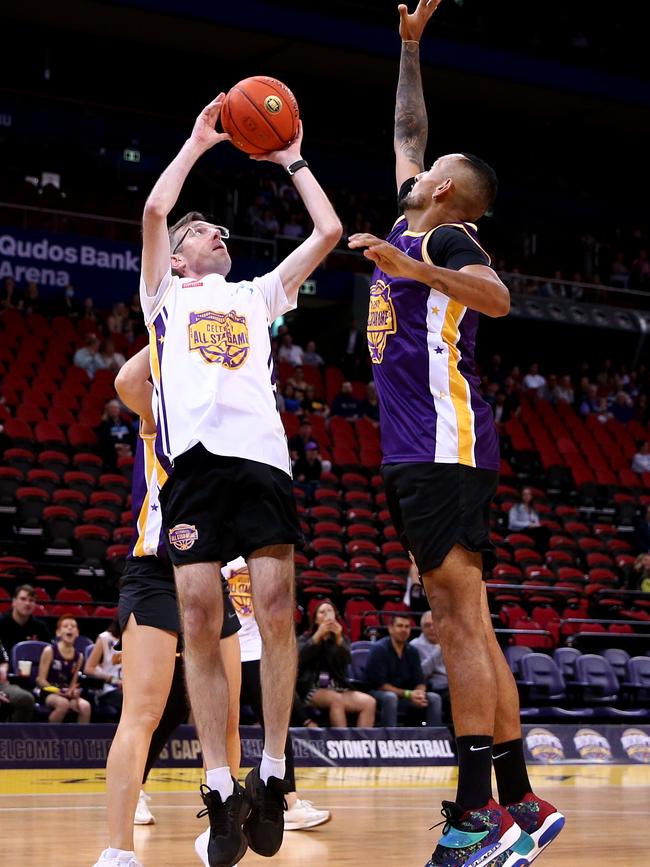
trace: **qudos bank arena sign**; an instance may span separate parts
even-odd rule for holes
[[[125,300],[138,290],[140,267],[140,249],[133,245],[102,239],[0,227],[0,280],[10,277],[18,284],[37,283],[43,296],[60,295],[59,290],[70,284],[76,287],[79,294],[99,292],[108,299]]]

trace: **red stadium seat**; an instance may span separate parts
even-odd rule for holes
[[[50,422],[38,422],[35,427],[35,436],[36,440],[41,446],[46,447],[66,446],[67,443],[65,435],[59,426]]]
[[[91,427],[85,424],[79,423],[74,423],[68,430],[68,440],[71,446],[75,449],[91,448],[96,447],[99,443],[97,436]]]

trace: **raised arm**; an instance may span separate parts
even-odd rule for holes
[[[291,178],[313,222],[313,229],[309,237],[287,256],[279,265],[280,278],[289,301],[296,304],[299,288],[325,257],[334,249],[342,234],[342,225],[327,196],[309,168],[305,166],[297,170]],[[285,149],[251,157],[257,160],[267,160],[277,163],[286,169],[293,164],[303,159],[300,151],[302,140],[302,123],[300,123],[298,134],[293,142]]]
[[[145,204],[143,216],[143,238],[142,269],[147,295],[155,295],[162,279],[170,266],[170,252],[167,222],[167,217],[176,203],[184,183],[190,171],[201,155],[219,142],[230,139],[229,134],[216,132],[215,128],[225,97],[225,93],[220,93],[201,113],[196,120],[191,134],[177,155],[160,177],[154,186]]]
[[[126,362],[117,374],[114,385],[120,399],[126,406],[140,417],[143,423],[142,433],[147,434],[155,433],[156,426],[152,410],[152,400],[153,386],[149,380],[150,374],[149,348],[147,345]]]
[[[415,12],[409,15],[407,5],[399,4],[400,24],[399,30],[402,41],[399,75],[396,98],[394,133],[394,147],[396,159],[396,178],[398,191],[405,180],[423,171],[428,129],[428,122],[422,84],[420,67],[419,44],[425,25],[434,12],[441,0],[419,0]]]

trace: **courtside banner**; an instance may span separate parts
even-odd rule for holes
[[[423,728],[383,729],[291,729],[296,766],[348,767],[455,765],[453,741],[447,728]],[[0,725],[0,769],[35,768],[103,768],[116,726],[105,724],[5,724]],[[532,764],[650,764],[650,726],[524,726],[524,735],[527,761]],[[202,765],[200,745],[193,726],[180,726],[164,748],[157,766],[171,768],[198,767]],[[262,749],[261,729],[244,725],[241,729],[242,767],[249,767],[260,762]]]

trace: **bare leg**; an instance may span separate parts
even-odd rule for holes
[[[45,701],[46,706],[52,708],[52,710],[48,717],[48,721],[57,723],[63,721],[70,707],[70,701],[66,698],[58,694],[49,694]]]
[[[237,778],[241,759],[241,750],[239,730],[239,714],[242,670],[241,665],[241,654],[238,634],[235,634],[221,640],[221,653],[225,672],[228,683],[229,696],[227,730],[227,745],[228,763],[233,777]]]
[[[358,713],[357,724],[358,727],[374,727],[376,708],[376,700],[370,695],[354,690],[349,690],[342,693],[345,711]]]
[[[226,741],[228,706],[228,686],[220,649],[220,635],[223,617],[223,595],[221,587],[220,563],[198,563],[174,568],[185,644],[185,670],[188,695],[202,748],[205,764],[208,769],[224,767],[228,764]]]
[[[344,701],[342,695],[334,690],[324,689],[318,689],[312,696],[309,703],[312,706],[323,709],[328,709],[330,725],[336,727],[345,727],[347,723]]]
[[[70,709],[76,712],[78,716],[77,721],[79,723],[89,723],[91,716],[91,705],[86,699],[80,698],[76,698],[71,701],[70,705]]]
[[[497,697],[496,677],[485,628],[480,628],[482,580],[481,555],[472,553],[457,545],[449,553],[440,567],[422,576],[439,637],[449,681],[449,689],[456,737],[475,734],[493,735]]]
[[[521,738],[520,707],[518,691],[514,677],[499,645],[492,625],[485,586],[483,586],[481,605],[481,613],[490,654],[495,671],[497,696],[495,721],[494,722],[494,743],[500,743]]]
[[[268,755],[278,758],[284,755],[284,749],[290,718],[296,679],[297,653],[294,624],[294,598],[295,576],[292,545],[279,545],[261,549],[253,553],[248,560],[255,613],[262,637],[263,649],[261,664],[261,673],[263,712],[265,725],[265,750]]]
[[[177,640],[176,634],[136,623],[132,614],[123,635],[123,705],[119,725],[111,746],[107,763],[107,803],[110,847],[133,851],[133,821],[151,737],[161,718],[170,689],[174,669]]]

